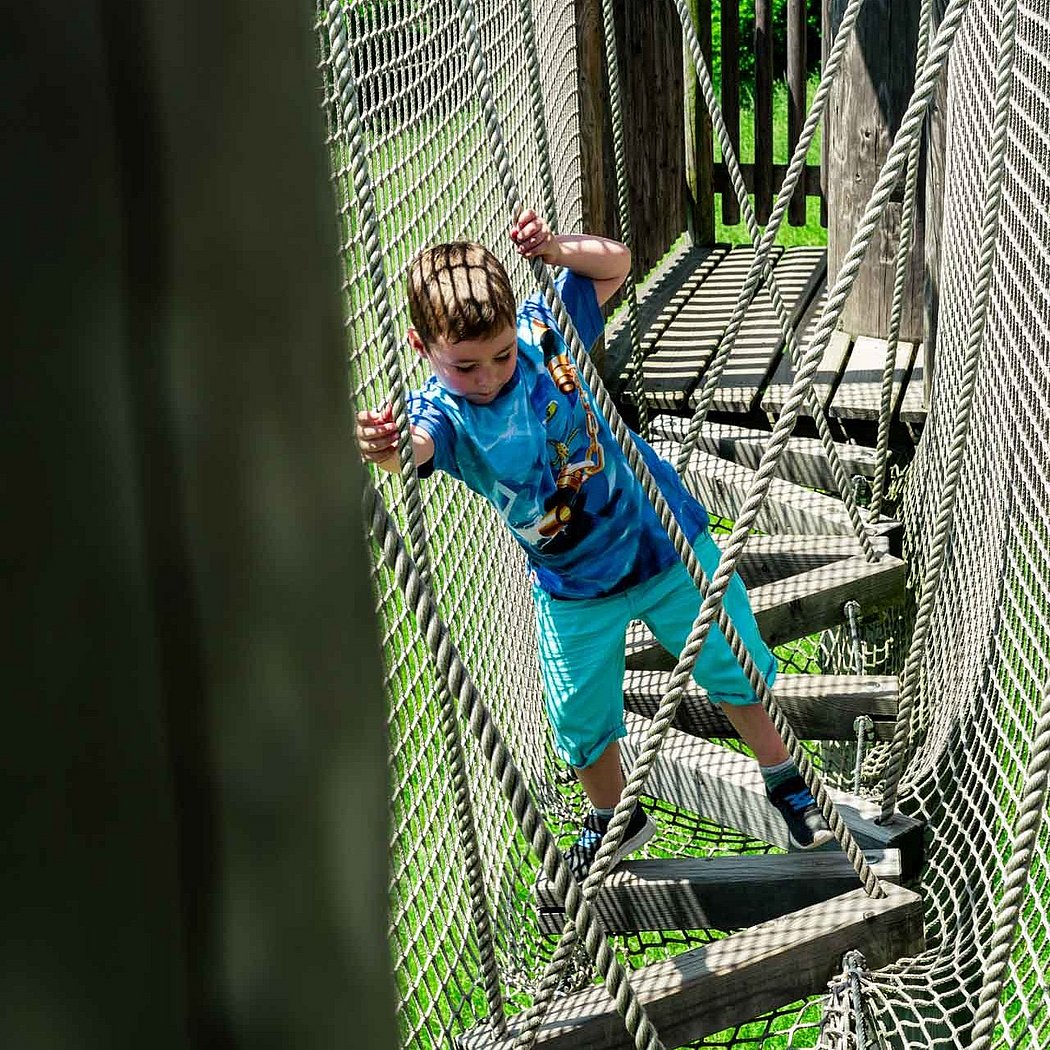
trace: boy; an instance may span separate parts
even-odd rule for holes
[[[622,691],[626,626],[641,618],[670,652],[679,653],[699,611],[699,595],[581,377],[545,303],[535,295],[519,310],[503,265],[482,246],[461,241],[424,250],[413,260],[409,275],[410,346],[429,363],[432,376],[408,401],[414,450],[422,477],[443,469],[492,502],[526,553],[530,564],[545,701],[559,756],[573,767],[593,807],[566,859],[578,881],[586,877],[624,786],[618,742],[625,734]],[[719,705],[758,758],[771,802],[781,811],[795,846],[808,850],[833,838],[819,810],[718,627],[713,625],[693,675]],[[625,245],[596,236],[553,236],[544,221],[528,209],[509,233],[521,255],[563,267],[558,290],[587,348],[603,332],[601,306],[620,287],[631,265]],[[685,489],[674,470],[638,436],[632,436],[710,579],[720,558],[703,508]],[[363,458],[391,472],[399,469],[396,431],[389,406],[357,416],[357,437]],[[772,684],[776,661],[760,637],[742,583],[734,576],[723,603],[762,674]],[[656,828],[639,803],[634,810],[614,864],[649,840]]]

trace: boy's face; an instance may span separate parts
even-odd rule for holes
[[[465,397],[470,403],[483,405],[491,403],[514,374],[517,357],[517,337],[515,328],[509,325],[496,333],[485,337],[453,343],[441,339],[426,347],[415,330],[409,329],[409,343],[428,361],[433,372],[447,390]]]

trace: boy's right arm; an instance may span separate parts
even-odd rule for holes
[[[391,473],[400,473],[400,463],[397,450],[398,435],[391,406],[386,405],[375,411],[362,411],[357,414],[356,436],[362,458]],[[435,453],[433,438],[423,429],[412,425],[411,432],[416,463],[421,466],[432,459]]]

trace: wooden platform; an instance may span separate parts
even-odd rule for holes
[[[922,902],[917,893],[886,883],[886,897],[870,898],[859,888],[631,973],[631,984],[667,1047],[678,1046],[749,1020],[779,1006],[825,992],[828,981],[840,971],[842,954],[852,949],[861,951],[873,970],[924,950]],[[535,1043],[549,1050],[628,1050],[634,1045],[604,986],[593,986],[555,1001]],[[500,1039],[484,1024],[459,1038],[462,1050],[510,1050],[516,1033],[512,1021],[507,1039]]]
[[[875,741],[887,742],[892,739],[897,711],[898,679],[894,676],[854,675],[814,675],[786,674],[779,676],[774,686],[774,696],[797,737],[803,740],[829,740],[852,741],[856,739],[855,720],[862,715],[871,719]],[[733,739],[739,735],[719,707],[710,702],[705,691],[690,680],[680,703],[673,726],[684,733],[702,738]],[[627,711],[650,719],[655,714],[670,685],[670,675],[668,671],[628,670],[624,678],[624,703]]]
[[[628,860],[612,871],[592,905],[609,933],[620,934],[647,931],[712,929],[722,931],[744,929],[794,912],[861,887],[855,871],[842,851],[703,858]],[[565,913],[551,883],[541,875],[534,890],[541,933],[559,935],[565,925]],[[865,857],[881,879],[900,884],[900,856],[897,850],[868,850]]]
[[[716,245],[699,248],[679,247],[639,289],[644,395],[650,408],[688,416],[698,402],[707,368],[727,326],[753,256],[752,247]],[[774,418],[783,408],[794,372],[767,292],[761,286],[752,302],[721,381],[711,411],[722,418],[763,413]],[[878,420],[886,343],[882,340],[834,333],[824,355],[813,387],[828,415],[848,430],[850,422]],[[795,335],[804,351],[815,331],[825,297],[826,252],[818,247],[774,248],[775,272]],[[894,418],[915,426],[924,418],[921,344],[903,343],[898,347],[893,398]],[[621,312],[608,329],[604,376],[613,393],[622,394],[630,383],[630,349],[625,314]]]
[[[737,752],[672,728],[668,731],[645,788],[647,794],[669,802],[760,841],[789,850],[788,832],[778,812],[769,804],[760,771],[754,760]],[[909,880],[920,870],[923,856],[922,823],[898,814],[885,824],[876,823],[881,808],[876,802],[829,788],[829,794],[860,847],[865,849],[900,848],[904,880]],[[624,764],[628,767],[636,758],[650,724],[647,719],[629,712],[626,716],[628,735],[620,743]]]

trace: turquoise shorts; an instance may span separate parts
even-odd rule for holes
[[[547,710],[559,756],[574,767],[585,767],[597,760],[611,742],[626,735],[622,692],[625,667],[626,628],[633,619],[642,620],[666,649],[678,656],[700,609],[700,595],[684,566],[679,562],[659,575],[618,594],[599,599],[557,600],[534,586],[539,656]],[[692,674],[713,702],[745,706],[758,700],[717,624],[713,624]],[[724,607],[769,685],[776,675],[776,660],[761,637],[742,581],[735,574],[724,597]],[[694,549],[709,580],[721,557],[719,549],[706,530],[694,542]]]

